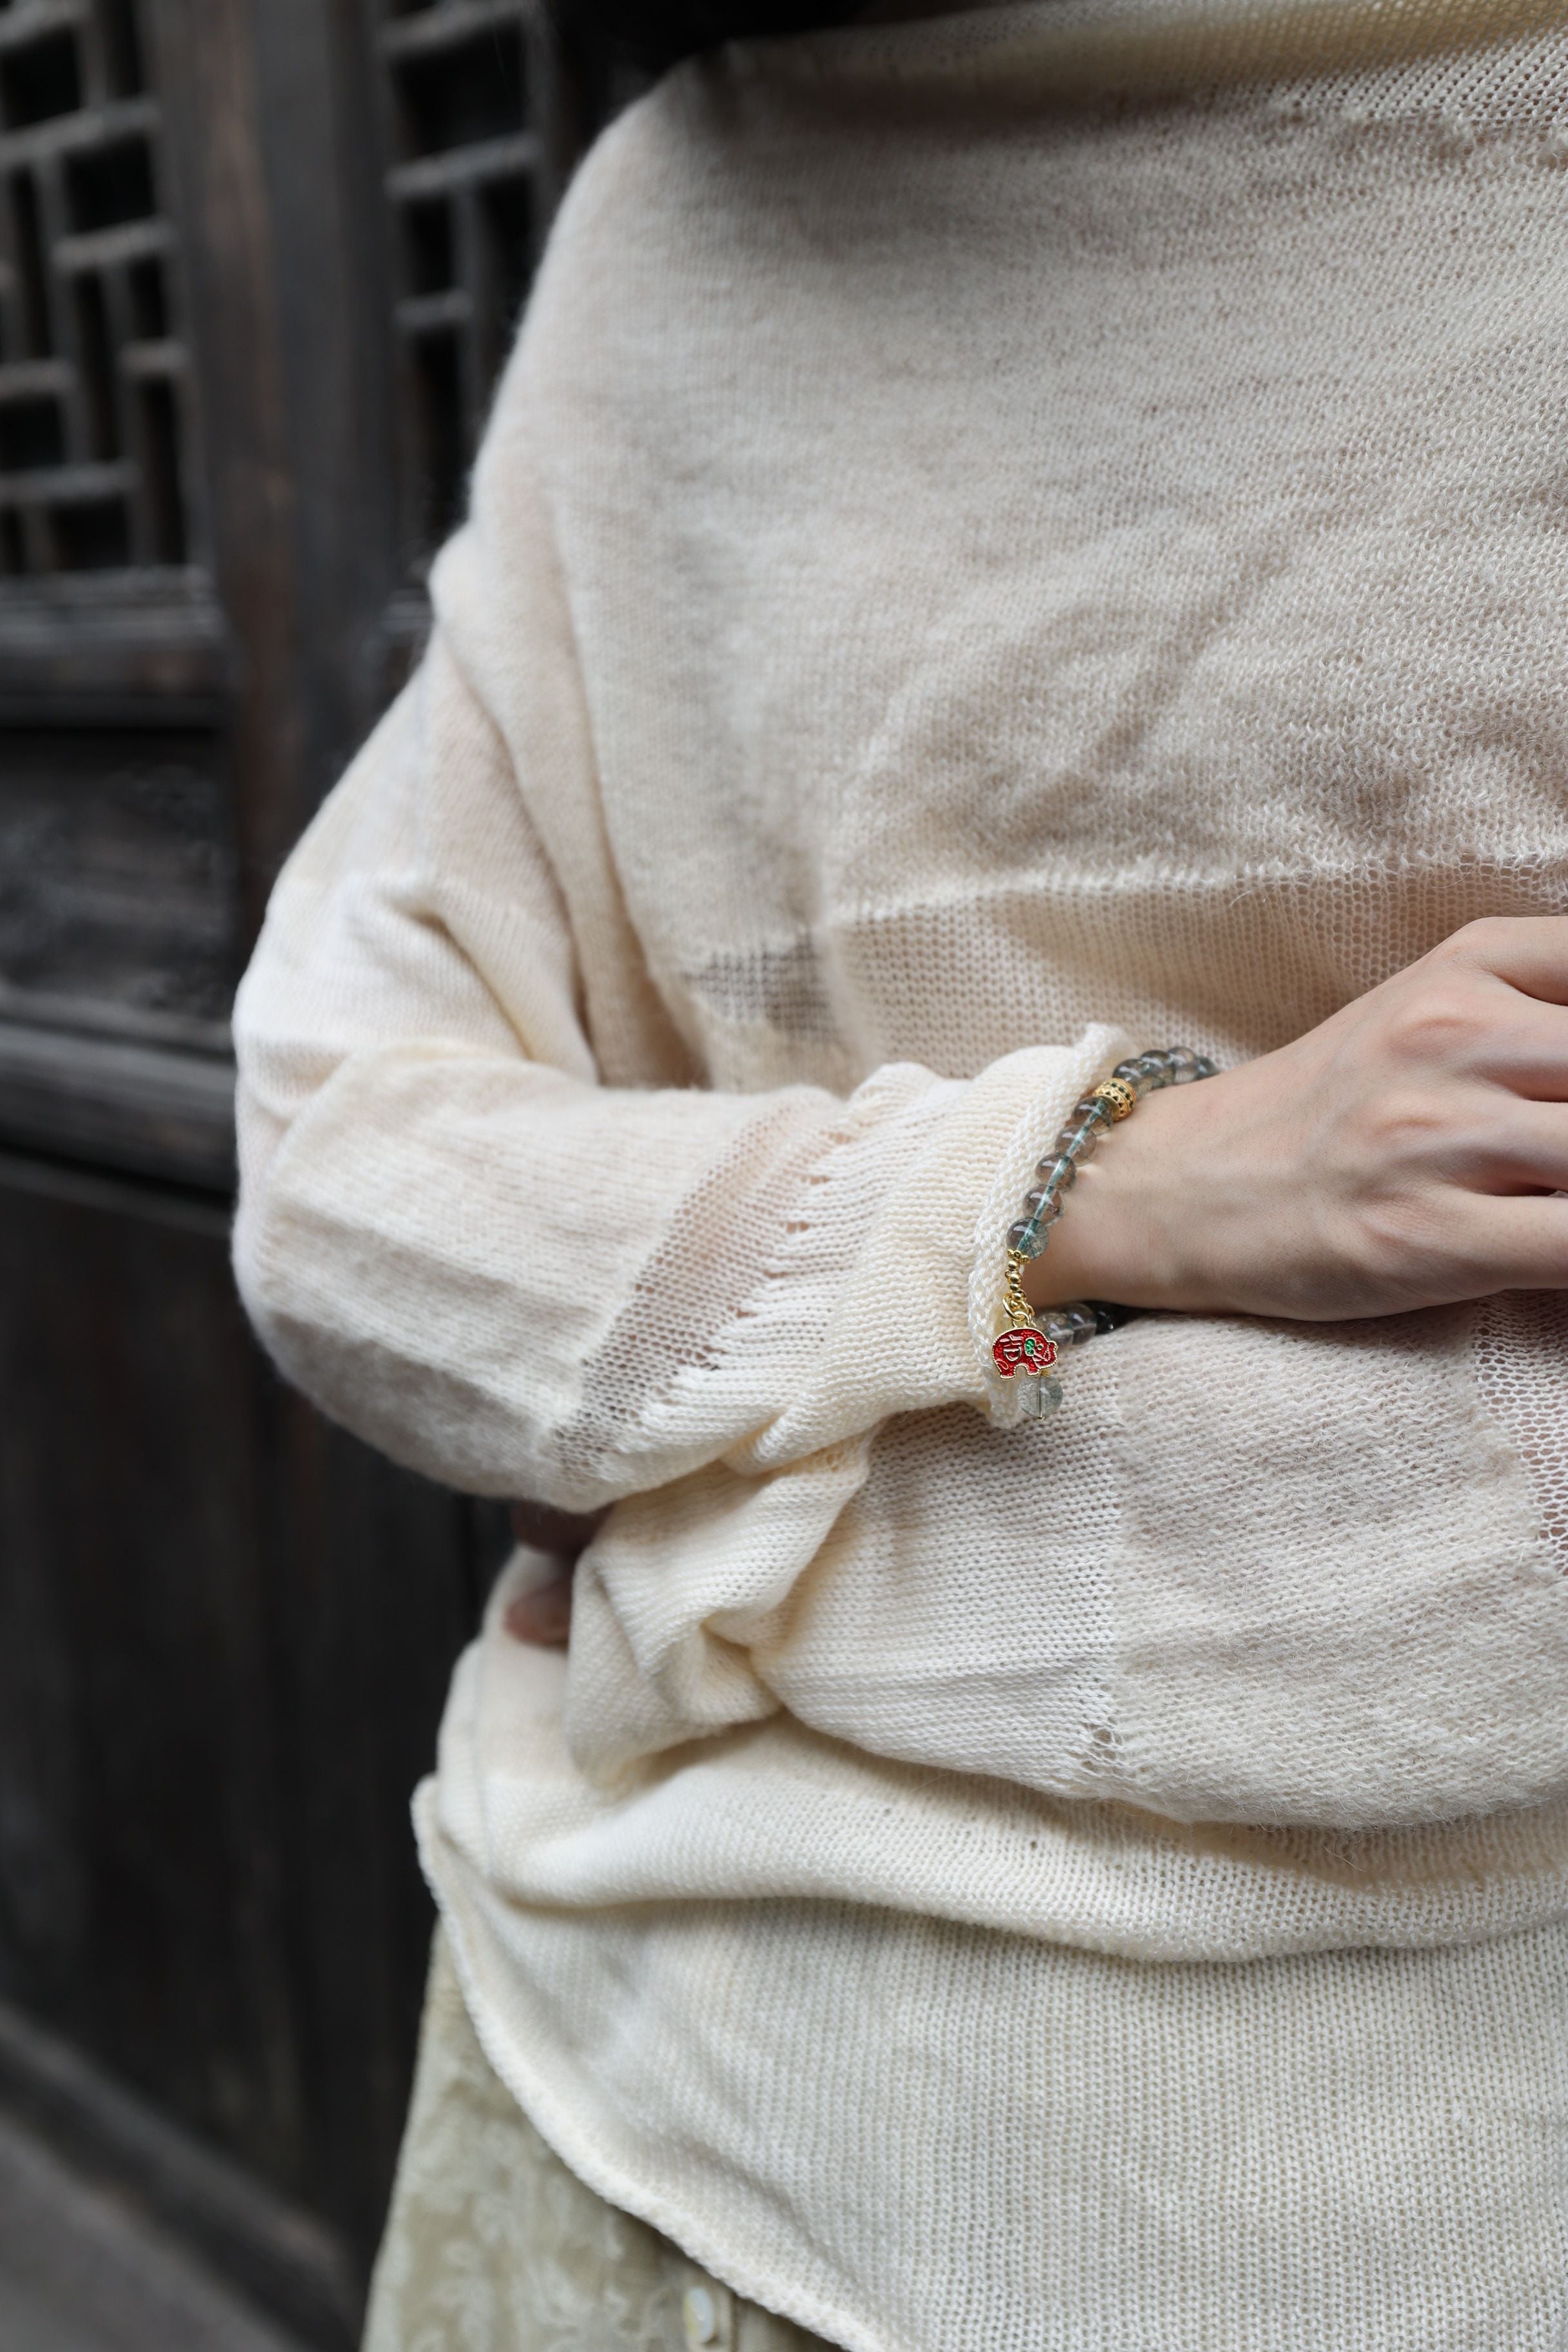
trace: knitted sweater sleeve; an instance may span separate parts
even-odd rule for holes
[[[1123,1041],[1098,1029],[1071,1047],[1017,1052],[963,1084],[908,1064],[881,1068],[848,1097],[804,1084],[744,1095],[692,1086],[684,1047],[641,964],[603,839],[564,617],[540,528],[521,532],[529,556],[500,581],[481,522],[447,552],[437,581],[438,625],[423,667],[308,833],[282,876],[237,1009],[242,1189],[235,1255],[244,1300],[280,1368],[329,1412],[401,1461],[468,1490],[589,1509],[726,1459],[747,1475],[808,1461],[898,1412],[988,1398],[984,1348],[971,1329],[969,1289],[982,1228],[987,1271],[1000,1277],[1000,1225],[1051,1122]]]

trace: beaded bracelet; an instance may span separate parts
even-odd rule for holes
[[[1077,1181],[1078,1164],[1091,1154],[1102,1134],[1129,1116],[1145,1094],[1168,1086],[1190,1083],[1215,1075],[1216,1065],[1185,1046],[1152,1050],[1118,1065],[1112,1074],[1075,1104],[1067,1123],[1036,1171],[1036,1185],[1026,1197],[1024,1216],[1010,1228],[1006,1239],[1004,1308],[1008,1320],[993,1345],[995,1367],[1004,1379],[1023,1378],[1019,1396],[1026,1416],[1038,1418],[1062,1401],[1061,1382],[1050,1376],[1064,1347],[1079,1345],[1124,1323],[1135,1310],[1101,1301],[1076,1301],[1036,1315],[1021,1288],[1025,1265],[1047,1249],[1051,1227],[1063,1212],[1064,1197]]]

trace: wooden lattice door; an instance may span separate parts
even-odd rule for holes
[[[0,106],[7,133],[6,172],[0,184],[0,247],[7,263],[0,303],[4,322],[0,410],[0,569],[10,581],[59,579],[102,572],[141,574],[177,603],[187,597],[191,488],[184,466],[185,353],[172,327],[172,232],[157,194],[158,106],[148,89],[136,20],[126,0],[65,0],[44,14],[12,3],[0,31]]]
[[[0,0],[0,1997],[54,2027],[338,2232],[361,2265],[374,2235],[398,2124],[427,1924],[405,1822],[453,1651],[469,1628],[496,1536],[483,1512],[391,1471],[285,1396],[258,1360],[231,1293],[225,1244],[232,1167],[228,1001],[279,860],[417,650],[427,558],[458,510],[476,436],[562,183],[600,99],[582,62],[563,59],[536,0]]]

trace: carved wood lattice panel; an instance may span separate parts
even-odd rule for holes
[[[531,0],[379,0],[377,39],[385,79],[393,159],[386,184],[394,215],[397,327],[403,363],[408,540],[416,554],[428,554],[458,520],[468,466],[532,271],[556,191],[556,160],[563,148],[560,86],[542,9]]]
[[[187,563],[192,533],[186,457],[186,356],[174,319],[173,234],[159,200],[159,107],[147,87],[134,0],[0,0],[0,576],[20,581],[83,572],[173,569]]]

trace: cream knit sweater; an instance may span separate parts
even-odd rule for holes
[[[330,1411],[401,1459],[470,1490],[616,1508],[583,1568],[569,1667],[489,1633],[462,1664],[420,1832],[489,2054],[575,2170],[752,2296],[863,2352],[1559,2352],[1568,2338],[1568,1318],[1544,1297],[1340,1327],[1150,1317],[1073,1356],[1062,1412],[1020,1428],[986,1370],[1007,1223],[1064,1106],[1125,1049],[1180,1039],[1230,1060],[1295,1035],[1473,916],[1568,906],[1568,37],[1543,11],[1281,6],[1227,20],[1127,0],[1045,3],[753,48],[679,74],[603,141],[567,203],[477,475],[472,521],[439,562],[429,657],[289,865],[240,1003],[243,1291],[279,1362]]]

